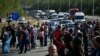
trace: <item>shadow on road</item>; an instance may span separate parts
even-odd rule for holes
[[[10,49],[10,53],[8,54],[2,54],[2,49],[0,45],[0,56],[13,56],[18,54],[18,50],[16,48],[12,48]]]

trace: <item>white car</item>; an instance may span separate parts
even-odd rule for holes
[[[50,20],[48,19],[43,19],[42,22],[46,22],[50,23]]]
[[[26,20],[19,20],[18,22],[19,26],[26,25],[28,25],[28,21]]]
[[[62,27],[66,25],[66,24],[73,23],[73,24],[75,23],[71,20],[63,20],[59,22],[61,23],[60,24]]]
[[[74,22],[80,24],[84,23],[84,21],[77,20]]]
[[[50,19],[51,22],[59,22],[59,20],[57,19]]]

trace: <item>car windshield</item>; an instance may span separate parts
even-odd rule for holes
[[[57,15],[53,15],[52,18],[57,18]]]
[[[57,17],[57,15],[52,15],[53,17]]]
[[[57,22],[59,20],[51,20],[51,22]]]
[[[81,21],[77,21],[77,23],[84,23]]]
[[[43,19],[48,19],[47,16],[42,16]]]
[[[51,24],[53,26],[60,24],[56,21],[52,21]]]
[[[74,24],[68,24],[68,28],[74,28]]]
[[[65,16],[58,16],[58,18],[63,18]]]
[[[84,19],[84,16],[75,16],[75,19]]]
[[[71,23],[71,21],[62,21],[59,23],[64,24]]]

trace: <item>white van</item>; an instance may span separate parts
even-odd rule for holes
[[[46,13],[49,19],[51,19],[52,16],[51,16],[54,12],[55,14],[55,10],[46,10]]]
[[[48,15],[56,12],[54,11],[56,10],[46,10],[46,14],[48,14]]]
[[[75,15],[75,22],[79,22],[80,23],[86,21],[85,18],[85,14],[82,12],[76,12]]]
[[[57,19],[58,18],[58,14],[56,13],[52,13],[51,17],[53,18],[51,19]]]
[[[65,19],[64,18],[64,13],[59,13],[58,15],[58,19],[61,20]]]

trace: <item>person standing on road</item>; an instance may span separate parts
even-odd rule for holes
[[[63,43],[65,46],[64,52],[65,56],[71,56],[72,52],[72,41],[73,37],[71,35],[67,30],[68,29],[64,28],[62,29],[63,35],[63,40],[62,38],[63,42]]]
[[[2,48],[3,50],[5,40],[4,35],[4,33],[6,29],[5,30],[6,26],[4,25],[2,29],[1,36],[2,44]]]
[[[36,25],[34,25],[33,29],[34,33],[34,35],[35,47],[37,45],[36,42],[36,41],[38,38],[37,34],[38,35],[37,31],[38,33],[38,27],[37,29]]]
[[[47,46],[48,41],[47,43],[48,33],[48,26],[47,25],[43,26],[45,27],[44,32],[44,37],[45,35],[44,40],[44,46]]]
[[[100,36],[97,36],[93,38],[93,42],[94,46],[95,49],[93,51],[91,56],[100,56]]]
[[[58,55],[60,56],[64,56],[64,46],[62,42],[62,38],[61,40],[62,36],[61,26],[58,26],[54,32],[53,35],[53,40],[54,38],[53,42],[57,47]]]
[[[4,54],[8,54],[10,50],[9,51],[11,39],[12,38],[11,33],[11,32],[6,29],[4,29],[3,37],[4,41],[3,39],[4,42],[2,48],[3,55]]]
[[[100,30],[100,26],[99,22],[96,22],[95,26],[94,27],[94,31],[96,31]]]
[[[16,48],[19,48],[21,43],[22,37],[21,39],[22,27],[18,26],[17,29],[16,34],[18,42]]]
[[[34,48],[35,50],[35,42],[34,31],[32,26],[30,29],[30,37],[31,45],[31,49],[33,49]]]
[[[23,53],[23,49],[25,54],[27,51],[28,43],[28,39],[27,38],[29,34],[27,29],[24,25],[21,33],[20,36],[21,34],[21,36],[20,49],[20,50],[19,54]],[[25,46],[25,51],[24,49]]]
[[[44,31],[40,29],[38,32],[38,37],[40,41],[40,47],[43,47],[44,35]]]
[[[15,24],[13,24],[12,27],[12,31],[11,32],[12,36],[11,43],[10,42],[11,47],[15,47],[16,40],[15,31],[16,27],[15,29]]]
[[[52,44],[53,40],[53,28],[50,26],[48,30],[48,36],[50,39],[50,44]]]
[[[81,30],[83,34],[83,37],[84,49],[85,56],[88,56],[88,35],[87,37],[88,31],[88,27],[86,22],[82,24],[82,30]]]
[[[83,37],[82,33],[78,32],[78,36],[73,39],[73,46],[72,44],[73,48],[73,52],[72,55],[75,56],[84,56],[84,52],[83,48],[82,44],[83,46],[82,41],[82,35]]]
[[[12,36],[13,34],[13,29],[10,23],[8,23],[8,27],[7,25],[6,30],[10,32]],[[10,43],[10,47],[12,47],[13,41],[13,35]]]

